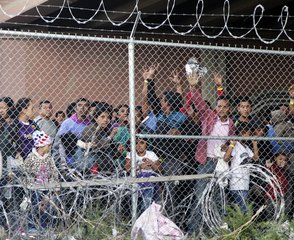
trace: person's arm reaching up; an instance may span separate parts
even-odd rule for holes
[[[202,97],[201,92],[199,86],[200,77],[195,73],[193,73],[189,75],[188,74],[187,79],[189,84],[192,100],[194,104],[195,108],[196,107],[200,114],[201,118],[204,118],[204,114],[209,108],[206,103]]]
[[[169,79],[176,84],[176,92],[177,92],[182,95],[183,93],[182,85],[181,80],[179,75],[179,71],[176,70],[172,72],[172,76]]]
[[[143,116],[145,117],[147,116],[149,111],[151,110],[153,111],[155,115],[160,111],[160,101],[157,97],[155,89],[155,83],[154,81],[155,75],[157,71],[158,65],[155,67],[145,67],[144,66],[142,75],[144,80],[143,91]]]
[[[219,73],[215,72],[213,74],[213,78],[216,86],[217,88],[217,96],[220,97],[225,95],[224,89],[223,86],[223,82],[222,77]]]

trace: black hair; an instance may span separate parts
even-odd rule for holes
[[[252,106],[252,103],[249,97],[247,96],[243,96],[245,97],[240,98],[238,102],[238,107],[241,103],[242,102],[247,102],[251,105],[249,106]]]
[[[273,157],[274,157],[274,159],[280,155],[282,155],[286,157],[288,161],[288,154],[285,153],[287,152],[281,149],[279,151],[275,153]]]
[[[122,108],[123,107],[127,108],[128,109],[129,109],[129,105],[127,104],[121,104],[117,106],[117,108],[118,110]]]
[[[240,135],[241,133],[248,132],[252,132],[252,129],[249,123],[245,122],[240,122],[237,127],[236,131],[237,135]]]
[[[135,107],[135,112],[139,113],[140,115],[139,123],[137,124],[140,124],[143,120],[143,110],[142,106],[139,105]]]
[[[84,98],[81,98],[77,99],[75,103],[76,103],[75,107],[79,102],[87,102],[89,105],[90,107],[90,101],[88,99]]]
[[[146,142],[147,145],[148,143],[148,138],[138,137],[136,137],[136,143],[140,141],[142,141]]]
[[[59,117],[57,116],[61,114],[65,117],[66,117],[66,116],[64,112],[60,110],[61,111],[57,111],[55,114],[55,118]]]
[[[180,111],[180,109],[183,105],[182,104],[183,101],[182,96],[180,93],[172,91],[166,91],[168,92],[164,92],[163,94],[171,109],[169,110],[174,111]]]
[[[121,104],[117,106],[118,111],[122,108],[124,107],[128,109],[128,113],[129,111],[129,106],[126,104]]]
[[[142,106],[138,105],[135,107],[135,111],[137,111],[142,112],[143,110]]]
[[[280,107],[284,106],[288,107],[289,105],[290,104],[283,102],[285,103],[282,103],[278,106]]]
[[[69,104],[66,110],[66,115],[69,119],[75,112],[76,102],[73,102]]]
[[[111,115],[111,110],[113,109],[111,109],[109,104],[105,103],[100,103],[96,105],[95,111],[93,115],[94,119],[95,118],[99,117],[103,112],[109,113],[107,114]]]
[[[271,113],[272,109],[268,108],[264,108],[266,109],[262,109],[258,114],[259,119],[264,123],[266,124],[270,122],[272,117]]]
[[[50,104],[52,103],[48,100],[42,100],[39,104],[39,109],[41,109],[43,103],[44,104]]]
[[[7,108],[10,108],[14,106],[14,100],[13,102],[12,98],[8,97],[2,97],[1,99],[0,97],[0,102],[2,102],[7,103],[5,104],[9,107]]]
[[[23,110],[28,108],[31,102],[31,98],[21,98],[17,101],[16,105],[15,116],[18,117]]]
[[[250,122],[250,126],[253,132],[254,131],[257,129],[265,129],[266,127],[266,126],[263,121],[262,121],[258,118],[253,118]]]
[[[109,113],[112,113],[113,110],[113,106],[110,104],[106,102],[102,102],[104,101],[100,102],[102,104],[109,109]]]
[[[93,101],[90,105],[91,109],[93,107],[95,107],[101,102],[97,101]]]
[[[8,107],[7,114],[10,118],[14,118],[15,116],[15,109],[14,100],[13,102],[12,98],[8,97],[2,97],[1,99],[0,97],[0,102],[4,102],[7,106]]]

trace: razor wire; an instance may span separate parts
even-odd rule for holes
[[[13,211],[1,201],[2,213],[5,217],[6,222],[8,226],[8,237],[12,239],[24,239],[28,238],[47,239],[63,239],[64,235],[69,233],[73,225],[78,226],[85,222],[94,225],[98,225],[113,212],[117,214],[112,221],[119,221],[120,218],[116,219],[123,210],[120,203],[122,198],[127,196],[131,192],[131,188],[123,184],[119,186],[115,185],[107,187],[91,187],[65,188],[61,188],[56,193],[56,188],[52,188],[51,196],[48,199],[48,194],[45,194],[47,202],[50,206],[46,208],[47,217],[50,221],[51,228],[47,228],[46,231],[38,229],[38,233],[27,232],[26,225],[30,214],[35,214],[29,221],[35,221],[40,225],[41,220],[37,214],[36,209],[33,209],[34,205],[30,200],[32,195],[36,193],[41,193],[26,185],[22,181],[13,185],[14,190],[18,188],[26,189],[22,202],[15,205]],[[201,201],[198,202],[203,210],[204,221],[208,224],[210,230],[216,234],[219,228],[224,224],[222,218],[217,214],[220,214],[219,209],[216,205],[215,195],[213,194],[219,187],[224,194],[224,188],[223,181],[229,179],[228,175],[233,174],[236,169],[233,169],[213,178],[201,197]],[[256,175],[263,181],[270,184],[274,188],[276,199],[271,199],[270,204],[274,206],[274,215],[272,219],[279,221],[283,212],[284,204],[284,200],[278,180],[271,172],[256,165],[244,165],[239,168],[250,169],[252,176]],[[94,205],[98,203],[101,214],[99,218],[95,214],[95,219],[87,219],[87,210],[97,210]],[[6,194],[5,198],[9,200],[16,196],[12,192],[12,196],[7,197],[7,189],[13,187],[8,185],[1,191]],[[225,212],[226,200],[225,193],[221,200],[223,203],[221,212]],[[70,202],[64,200],[73,197],[72,204],[66,207]],[[73,236],[78,237],[79,233],[75,232]],[[104,204],[99,204],[99,200],[104,201]],[[187,219],[182,219],[183,223]],[[116,224],[120,226],[121,222]],[[169,186],[166,186],[167,191]]]
[[[1,184],[1,231],[5,237],[12,239],[25,239],[32,236],[38,239],[65,239],[66,234],[78,239],[88,234],[89,239],[97,239],[96,228],[101,228],[98,238],[109,237],[127,239],[131,225],[131,196],[138,195],[136,211],[139,216],[153,200],[161,204],[165,215],[172,220],[185,232],[189,232],[190,219],[194,217],[194,209],[201,207],[201,221],[196,223],[204,232],[208,230],[216,234],[223,224],[226,208],[233,203],[229,187],[223,183],[230,180],[236,171],[244,171],[250,178],[248,203],[255,204],[254,211],[258,212],[261,206],[267,206],[259,216],[259,220],[280,220],[285,204],[286,214],[292,217],[292,195],[291,182],[294,178],[291,169],[292,164],[293,124],[291,120],[292,102],[293,52],[266,51],[246,49],[134,41],[135,99],[136,151],[149,150],[147,159],[136,157],[135,164],[127,165],[130,143],[128,101],[128,40],[91,38],[33,33],[1,32],[1,102],[1,152],[3,160]],[[63,111],[74,102],[76,107],[68,108],[69,118],[62,119],[58,126],[58,113],[54,120],[58,127],[52,150],[58,182],[36,186],[33,174],[19,165],[19,159],[11,149],[18,149],[20,142],[15,134],[10,138],[10,124],[20,119],[12,113],[20,109],[19,100],[23,97],[30,97],[30,107],[25,108],[24,115],[38,125],[38,114],[51,121],[53,112]],[[236,141],[251,147],[251,141],[264,142],[258,165],[243,165],[225,170],[220,175],[214,176],[214,169],[206,175],[198,169],[200,165],[195,159],[195,153],[200,141],[213,139],[223,141],[222,145],[237,145]],[[254,119],[255,126],[250,126],[250,137],[236,134],[230,136],[210,135],[201,129],[202,113],[196,109],[200,106],[193,102],[196,87],[188,87],[187,73],[191,75],[196,73],[203,76],[197,83],[203,97],[213,110],[220,100],[216,95],[220,93],[230,98],[232,110],[229,116],[234,117],[234,125],[245,116]],[[84,121],[91,120],[81,133],[76,133],[77,127],[61,133],[65,123],[72,117],[70,109],[83,116]],[[175,110],[181,109],[171,121],[163,114],[172,104]],[[252,105],[244,114],[240,109],[240,102],[244,101],[244,96],[248,96]],[[282,166],[274,153],[269,156],[271,145],[277,148],[276,154],[285,154],[288,159],[282,159]],[[207,185],[198,196],[197,187],[202,178],[206,179]],[[266,127],[273,127],[275,135],[266,136]],[[52,132],[45,125],[39,124],[48,135]],[[130,179],[130,171],[133,167],[137,176]],[[34,116],[26,111],[35,105]],[[216,86],[218,82],[214,76],[221,76],[221,85]],[[152,90],[157,99],[150,98]],[[46,118],[43,111],[51,112]],[[101,121],[106,112],[106,122]],[[93,110],[89,119],[89,107]],[[183,117],[184,125],[178,122]],[[218,162],[221,156],[212,160]],[[76,118],[74,123],[81,124]],[[29,158],[23,157],[24,162]]]
[[[203,0],[198,0],[195,9],[195,23],[185,27],[189,29],[185,31],[180,31],[176,29],[176,24],[173,23],[171,19],[174,13],[176,2],[175,0],[169,0],[166,5],[165,19],[160,23],[154,25],[146,23],[140,15],[139,19],[140,23],[149,30],[153,30],[158,29],[166,24],[167,24],[174,33],[184,36],[191,33],[198,28],[202,35],[209,39],[214,39],[220,37],[225,31],[234,39],[241,39],[246,37],[252,32],[254,32],[258,39],[265,44],[271,44],[275,42],[284,34],[289,42],[294,40],[288,33],[292,30],[287,29],[287,24],[290,16],[289,13],[289,7],[285,5],[282,7],[281,12],[277,20],[280,25],[279,32],[276,37],[269,40],[268,38],[261,36],[258,26],[260,22],[263,18],[265,9],[263,5],[259,4],[255,6],[252,15],[251,13],[253,26],[245,33],[239,36],[234,34],[231,30],[234,29],[229,26],[229,19],[232,14],[230,8],[231,4],[229,0],[224,1],[222,10],[223,26],[217,34],[213,35],[207,34],[204,30],[205,26],[202,26],[200,20],[205,14],[203,13],[205,4]],[[110,23],[114,26],[122,26],[126,24],[133,15],[139,15],[140,11],[141,11],[139,5],[140,1],[136,0],[132,9],[130,12],[124,13],[127,15],[123,21],[115,21],[110,18],[109,13],[112,10],[107,10],[105,6],[105,2],[102,0],[97,5],[97,9],[89,9],[94,12],[93,15],[87,19],[83,20],[77,18],[72,10],[77,8],[71,6],[69,0],[65,1],[57,8],[60,8],[56,16],[51,19],[44,18],[37,5],[36,8],[38,14],[44,22],[49,23],[49,24],[55,22],[59,17],[64,8],[67,8],[72,19],[79,24],[85,24],[95,19],[95,16],[100,12],[102,12]],[[26,0],[22,8],[18,13],[12,14],[8,13],[0,3],[0,9],[3,14],[11,18],[18,16],[24,11],[29,3],[30,1]]]
[[[222,173],[217,177],[215,181],[211,181],[211,183],[203,194],[201,204],[203,205],[202,209],[206,211],[203,213],[204,217],[204,220],[207,224],[212,232],[214,232],[219,229],[224,224],[221,212],[225,213],[226,200],[224,196],[226,196],[224,187],[223,183],[229,179],[231,174],[232,175],[241,169],[245,169],[245,171],[249,171],[251,177],[256,180],[251,181],[252,185],[259,188],[263,191],[262,194],[268,194],[266,189],[260,186],[260,180],[269,184],[273,188],[275,197],[269,199],[268,205],[274,205],[273,210],[274,208],[272,219],[277,221],[281,220],[284,210],[284,198],[283,194],[282,189],[278,180],[275,175],[266,168],[259,165],[252,165],[248,164],[246,165],[242,165],[238,167]],[[212,199],[214,195],[212,193],[216,191],[221,191],[222,201],[222,207],[220,212],[215,203]],[[216,189],[220,187],[220,190]]]

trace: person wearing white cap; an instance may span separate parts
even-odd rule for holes
[[[38,131],[33,132],[32,137],[34,141],[34,147],[31,152],[25,160],[23,166],[28,178],[28,183],[38,187],[38,185],[42,187],[33,191],[31,197],[32,209],[33,213],[29,215],[29,221],[28,228],[30,233],[38,232],[38,227],[43,229],[48,227],[50,222],[49,221],[50,216],[45,209],[48,208],[48,201],[45,199],[49,198],[50,189],[48,187],[48,183],[53,183],[58,181],[58,174],[57,169],[55,166],[54,161],[50,153],[52,143],[52,139],[44,131],[40,131],[36,130]],[[40,224],[35,222],[33,215],[39,214]]]
[[[36,130],[32,135],[34,142],[34,147],[24,162],[24,167],[30,178],[32,183],[38,184],[46,186],[46,183],[53,182],[58,180],[58,175],[57,170],[55,166],[54,161],[50,153],[52,143],[52,139],[44,131],[40,131]]]

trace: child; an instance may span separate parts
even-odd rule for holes
[[[234,203],[238,205],[243,213],[247,212],[247,208],[245,202],[248,196],[249,188],[250,173],[247,170],[241,169],[234,170],[236,168],[243,164],[247,163],[252,159],[256,161],[259,159],[258,152],[257,141],[252,141],[253,147],[253,151],[249,148],[250,142],[246,140],[236,141],[231,140],[228,148],[223,159],[228,162],[231,158],[231,169],[233,170],[230,182],[230,193]],[[251,130],[248,123],[239,123],[237,130],[237,134],[242,137],[247,137],[251,136]]]
[[[37,227],[41,225],[41,228],[47,228],[49,224],[49,214],[45,212],[47,212],[48,204],[47,199],[49,194],[49,190],[45,187],[49,183],[58,182],[58,173],[54,163],[54,161],[50,154],[50,152],[52,141],[50,137],[43,131],[38,131],[38,130],[33,133],[34,147],[24,162],[24,168],[26,173],[28,177],[28,183],[35,185],[39,185],[43,187],[33,191],[31,196],[32,208],[32,212],[29,216],[29,232],[33,232],[37,231]],[[36,222],[36,218],[39,214],[39,218]]]
[[[218,159],[217,162],[215,169],[215,174],[217,177],[219,176],[226,171],[227,171],[230,169],[229,165],[227,161],[224,161],[224,156],[229,147],[230,143],[228,140],[225,144],[220,145],[216,145],[214,151],[215,155],[217,158]],[[222,187],[224,187],[228,186],[228,179],[226,178],[220,183]]]
[[[275,201],[278,196],[276,194],[280,195],[281,194],[282,194],[285,200],[285,205],[286,209],[285,212],[290,218],[291,212],[292,211],[288,208],[291,208],[291,204],[292,200],[290,195],[289,197],[287,193],[290,186],[288,182],[287,175],[288,174],[287,169],[288,168],[287,163],[287,157],[285,153],[283,152],[278,152],[274,157],[274,162],[269,161],[271,160],[266,161],[266,166],[276,177],[279,184],[281,188],[281,190],[277,189],[277,186],[274,186],[276,189],[276,193],[273,188],[273,187],[268,184],[265,188],[267,189],[267,192],[264,199],[264,203],[267,207],[265,212],[264,213],[264,218],[269,220],[273,218],[273,214],[275,211],[273,203]]]
[[[267,161],[266,164],[267,168],[276,176],[281,188],[282,194],[285,196],[288,190],[288,180],[286,176],[287,176],[287,157],[285,153],[281,152],[278,152],[274,157],[274,162]],[[268,194],[272,197],[270,198],[275,199],[274,192],[272,188],[272,187],[269,186],[269,189]]]
[[[159,159],[155,153],[147,150],[147,142],[143,139],[137,139],[136,148],[136,169],[138,178],[142,177],[146,178],[154,176],[157,176],[157,174],[160,170],[160,163]],[[152,201],[158,201],[159,199],[158,188],[158,184],[154,183],[141,183],[139,185],[141,189],[142,204],[140,208],[142,212],[145,210],[151,205]],[[130,152],[127,153],[125,167],[127,172],[131,172],[131,157]]]

